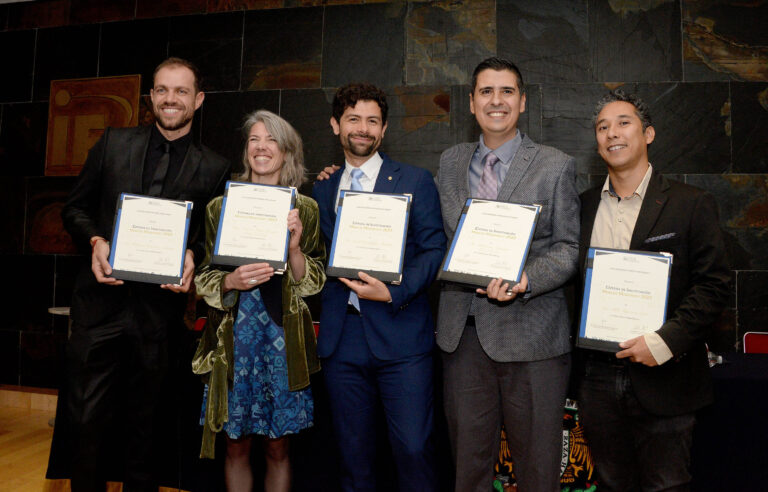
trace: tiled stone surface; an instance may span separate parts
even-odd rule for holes
[[[0,329],[0,384],[19,385],[19,348],[20,332],[3,329]]]
[[[28,179],[27,192],[25,238],[24,253],[29,254],[74,254],[76,250],[71,238],[64,228],[61,216],[61,212],[68,196],[75,183],[76,177],[45,177]]]
[[[768,269],[768,257],[765,253],[768,249],[768,175],[690,175],[686,177],[687,182],[711,192],[717,201],[720,212],[720,222],[725,232],[730,252],[731,268],[738,270],[752,269],[763,270]]]
[[[764,2],[733,2],[726,0],[700,1],[693,0],[683,0],[683,13],[682,26],[685,81],[719,80],[737,80],[764,81],[768,80],[768,37],[766,33],[765,22],[768,17],[768,5]]]
[[[97,76],[97,70],[99,43],[99,25],[71,26],[39,30],[36,48],[33,100],[48,100],[50,85],[51,80],[93,77]]]
[[[730,86],[731,90],[731,123],[733,155],[733,172],[746,173],[768,173],[768,83],[752,83],[732,82]]]
[[[50,255],[4,255],[3,260],[7,262],[5,269],[9,278],[15,279],[14,288],[4,294],[4,301],[6,306],[14,306],[4,312],[4,323],[0,329],[27,331],[50,331],[52,327],[51,315],[47,313],[48,308],[53,306],[54,268],[54,257]]]
[[[4,255],[11,254],[21,254],[23,250],[23,242],[25,207],[25,202],[26,180],[22,177],[3,177],[0,181],[0,210],[4,211],[0,219],[0,254]]]
[[[309,173],[317,173],[329,164],[343,164],[344,158],[338,138],[333,134],[330,124],[332,111],[331,107],[335,90],[328,89],[324,90],[318,89],[314,90],[287,90],[281,91],[280,111],[281,116],[291,123],[302,137],[304,143],[305,165]]]
[[[2,105],[2,124],[0,128],[0,176],[42,176],[44,172],[45,153],[47,133],[48,102],[43,102],[37,103],[23,103]]]
[[[99,76],[106,76],[136,74],[140,74],[142,78],[141,89],[141,94],[148,94],[153,84],[153,73],[156,66],[168,56],[168,19],[149,19],[145,20],[106,23],[102,25],[101,36],[101,48],[99,54]]]
[[[651,2],[639,2],[632,0],[618,0],[607,2],[603,0],[588,0],[590,53],[592,58],[593,81],[657,81],[682,80],[680,0],[662,0]]]
[[[387,90],[389,108],[388,125],[381,149],[395,160],[428,169],[433,175],[437,173],[440,153],[452,144],[450,126],[450,89],[443,87],[406,87],[400,86]]]
[[[638,84],[635,90],[649,105],[657,136],[649,149],[649,158],[654,165],[665,173],[722,173],[730,170],[730,143],[728,134],[730,125],[729,96],[727,84],[721,83],[703,83],[695,84],[673,83],[661,83],[657,84]]]
[[[309,88],[320,87],[323,31],[323,8],[302,8],[298,9],[264,10],[246,12],[242,64],[242,90]]]
[[[593,78],[589,48],[589,31],[587,9],[587,0],[559,0],[543,2],[535,0],[499,0],[497,8],[498,55],[514,62],[520,69],[526,82],[578,82],[594,80]]]
[[[8,16],[8,29],[26,29],[35,28],[54,27],[67,25],[69,21],[70,5],[70,0],[40,0],[40,1],[17,3],[9,5]]]
[[[765,287],[768,286],[768,272],[764,271],[743,271],[738,273],[736,289],[737,295],[737,308],[742,309],[768,308],[768,289]],[[765,322],[768,328],[768,318]]]
[[[0,102],[15,102],[31,100],[31,93],[35,44],[35,31],[30,30],[17,32],[0,32],[0,58],[4,67],[13,71],[13,76],[6,76],[0,77]]]
[[[406,54],[405,81],[407,85],[464,84],[469,82],[472,70],[479,61],[495,54],[496,49],[495,8],[494,2],[489,0],[481,0],[473,2],[458,2],[444,1],[425,3],[409,3],[406,21]]]
[[[604,85],[595,84],[567,85],[550,84],[542,86],[542,138],[540,142],[554,147],[576,158],[578,174],[605,174],[605,165],[597,153],[592,118],[592,109],[596,103],[608,90]]]
[[[707,345],[710,351],[717,353],[732,352],[736,350],[738,342],[737,313],[735,309],[729,308],[720,315],[706,338]]]
[[[246,114],[259,109],[266,109],[275,113],[279,113],[279,103],[280,95],[279,91],[250,91],[246,92],[216,93],[207,94],[202,110],[202,142],[230,160],[234,172],[241,169],[243,147],[245,142],[242,136],[242,126]]]
[[[107,2],[100,0],[70,0],[70,24],[77,24],[105,22],[133,19],[135,11],[136,0],[111,0]]]
[[[729,110],[728,85],[721,83],[686,84],[682,83],[660,83],[656,84],[625,84],[620,88],[626,92],[638,94],[649,106],[656,136],[649,149],[649,157],[652,164],[664,173],[722,173],[730,169]],[[596,84],[560,85],[544,85],[542,123],[545,142],[577,157],[579,173],[603,173],[604,165],[597,153],[592,119],[595,106],[602,96],[608,93],[608,87]]]
[[[403,81],[406,6],[401,3],[325,7],[322,60],[322,87],[337,87],[353,81],[366,81],[381,87],[392,87],[402,85]]]
[[[76,255],[55,255],[55,277],[54,294],[52,306],[70,306],[76,278],[79,271],[83,265],[90,266],[90,256]],[[61,317],[57,315],[54,320]],[[68,318],[64,317],[65,321]]]
[[[20,332],[20,385],[25,386],[52,388],[59,388],[61,382],[60,378],[64,373],[64,349],[66,341],[66,334],[62,333],[46,332],[42,333],[36,332]]]
[[[0,31],[3,31],[7,29],[8,23],[9,5],[5,4],[0,5]]]
[[[203,91],[231,91],[240,89],[240,75],[242,44],[243,20],[243,12],[233,12],[220,14],[185,16],[171,18],[169,26],[169,55],[182,57],[191,61],[197,65],[203,74]]]
[[[206,11],[207,4],[207,0],[165,0],[161,2],[156,0],[136,0],[136,18],[175,16],[190,14],[202,13]]]
[[[207,0],[207,13],[238,10],[275,9],[284,7],[284,0]]]

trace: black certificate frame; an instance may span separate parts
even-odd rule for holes
[[[662,325],[666,320],[666,313],[669,301],[669,290],[673,260],[672,253],[608,248],[590,247],[587,252],[585,270],[579,327],[576,342],[576,347],[587,349],[615,353],[623,349],[619,346],[619,342],[592,338],[585,336],[586,326],[588,317],[590,296],[592,288],[592,280],[595,256],[602,254],[613,254],[618,253],[653,257],[668,263],[668,268],[664,312],[662,316]]]
[[[170,284],[181,285],[183,280],[183,271],[190,224],[192,211],[194,203],[190,201],[178,200],[126,193],[121,193],[117,201],[110,251],[108,261],[113,270],[110,277],[121,280],[132,281],[161,285],[166,284]],[[182,246],[180,255],[181,259],[179,274],[176,276],[141,272],[114,268],[115,258],[119,250],[119,245],[118,240],[124,202],[132,199],[139,199],[160,200],[177,204],[186,208],[185,222]]]
[[[407,238],[407,234],[411,212],[412,198],[411,194],[386,193],[345,190],[340,190],[336,218],[331,246],[326,272],[326,276],[357,279],[359,272],[363,272],[383,282],[398,286],[402,280],[405,248]],[[342,214],[344,210],[343,205],[345,196],[361,195],[362,194],[385,196],[400,198],[406,200],[406,213],[400,251],[400,260],[397,272],[391,272],[360,268],[354,268],[334,266],[336,248],[338,242],[339,228]]]
[[[501,279],[505,282],[509,282],[510,289],[521,281],[524,266],[528,256],[540,214],[542,206],[538,204],[525,204],[495,200],[472,198],[468,198],[465,203],[459,218],[454,236],[438,271],[437,280],[443,281],[447,281],[478,288],[483,288],[487,287],[490,281],[499,277],[494,277],[469,273],[453,271],[449,270],[452,257],[470,207],[474,203],[499,203],[510,204],[531,209],[535,209],[536,213],[530,229],[524,254],[521,261],[518,275],[516,279]]]
[[[286,231],[284,252],[282,260],[273,260],[260,258],[257,254],[249,257],[226,255],[219,254],[221,232],[224,225],[228,195],[232,187],[245,186],[259,186],[277,188],[285,191],[291,193],[290,207],[289,211],[295,208],[297,197],[297,189],[294,187],[289,187],[228,180],[225,188],[214,247],[211,258],[211,263],[215,265],[226,267],[237,267],[243,265],[255,263],[266,263],[274,269],[276,274],[282,274],[287,270],[288,256],[288,250],[290,239],[290,233],[286,226]]]

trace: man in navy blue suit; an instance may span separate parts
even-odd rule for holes
[[[401,491],[432,491],[436,489],[433,439],[433,367],[434,327],[426,292],[436,274],[445,251],[445,241],[437,189],[429,171],[395,161],[377,152],[387,127],[387,104],[384,92],[370,84],[350,84],[339,89],[334,98],[330,123],[344,150],[345,164],[343,171],[315,184],[313,195],[320,208],[320,224],[326,245],[330,251],[339,189],[412,194],[413,198],[406,242],[402,281],[400,285],[388,285],[360,271],[358,279],[328,279],[323,290],[318,353],[322,360],[330,400],[333,424],[342,459],[342,487],[344,491],[375,491],[374,461],[376,448],[374,419],[379,400],[385,414]]]

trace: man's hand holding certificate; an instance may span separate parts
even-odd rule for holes
[[[122,193],[118,204],[109,259],[112,278],[162,284],[166,289],[173,285],[182,285],[184,280],[190,281],[193,265],[191,254],[187,252],[186,245],[192,202],[163,199]],[[107,270],[99,259],[105,245],[100,238],[95,238],[93,260],[92,268],[98,280],[97,268],[101,266],[101,272],[106,275]]]
[[[342,190],[340,197],[327,273],[331,276],[353,278],[359,277],[359,273],[363,272],[377,281],[396,283],[401,282],[404,251],[411,200],[410,195],[389,194]],[[360,287],[371,282],[358,282],[353,285]],[[378,297],[375,293],[365,291],[364,295],[368,294]],[[346,284],[352,288],[352,284]]]
[[[595,248],[590,248],[588,253],[580,328],[577,345],[587,348],[609,351],[635,348],[639,357],[643,347],[634,347],[641,341],[635,340],[646,333],[656,331],[665,322],[669,280],[672,258],[670,254]],[[626,353],[626,357],[634,357],[633,353]]]

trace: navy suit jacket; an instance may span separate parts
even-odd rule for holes
[[[391,303],[360,299],[363,328],[371,351],[378,359],[391,360],[429,352],[434,347],[434,325],[427,297],[427,289],[434,279],[445,252],[446,245],[437,190],[432,175],[424,169],[397,162],[382,154],[383,162],[374,188],[374,192],[413,194],[403,266],[403,277],[400,285],[388,285],[392,298]],[[350,290],[337,279],[328,277],[322,292],[322,309],[317,353],[321,357],[329,357],[335,350],[342,332]],[[315,183],[313,195],[320,208],[320,226],[327,250],[331,252],[331,243],[336,217],[335,203],[342,172],[335,172],[329,179]]]

